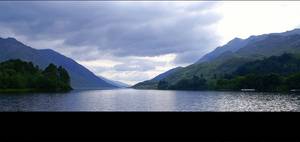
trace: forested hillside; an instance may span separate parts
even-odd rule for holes
[[[199,77],[195,75],[191,78],[181,80],[174,84],[169,84],[167,81],[163,80],[158,83],[158,89],[163,89],[186,90],[233,90],[250,89],[254,89],[258,91],[288,91],[294,89],[300,89],[300,56],[295,54],[284,54],[280,56],[273,56],[264,59],[246,63],[238,67],[234,72],[230,74],[226,74],[222,76],[217,76],[217,75],[210,79],[208,79],[203,76]]]

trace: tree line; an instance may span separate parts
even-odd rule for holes
[[[183,79],[173,84],[163,80],[158,83],[158,89],[184,90],[233,90],[250,89],[254,89],[258,91],[288,91],[294,89],[300,89],[300,58],[298,55],[286,53],[280,56],[274,56],[260,60],[249,62],[238,67],[235,71],[230,74],[217,75],[215,74],[213,78],[209,79],[204,78],[202,74],[199,78],[198,76],[194,76],[188,79]]]
[[[44,70],[40,69],[38,66],[34,66],[32,62],[27,62],[17,59],[13,60],[10,60],[0,63],[0,88],[1,90],[10,89],[20,90],[21,89],[28,89],[38,91],[67,91],[72,89],[70,83],[70,77],[67,71],[62,67],[61,66],[57,67],[57,66],[53,64],[49,64]]]

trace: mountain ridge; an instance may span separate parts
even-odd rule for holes
[[[183,68],[184,67],[175,67],[177,68],[173,68],[165,72],[160,74],[153,78],[149,80],[144,81],[136,84],[132,86],[132,88],[136,88],[143,89],[145,86],[145,90],[146,88],[150,89],[154,89],[157,88],[157,83],[162,80],[171,75],[179,70]]]
[[[122,88],[127,88],[131,86],[132,85],[129,85],[125,83],[118,81],[108,79],[102,76],[97,76],[100,78],[109,83],[119,87]]]
[[[61,54],[51,49],[42,49],[38,50],[26,45],[12,37],[8,38],[0,38],[0,62],[2,62],[11,59],[21,59],[25,61],[30,61],[42,68],[45,68],[48,64],[52,63],[58,66],[62,66],[70,73],[71,79],[71,84],[74,89],[100,89],[115,88],[119,87],[114,85],[110,84],[98,77],[92,72],[72,59]]]
[[[161,80],[168,83],[171,85],[173,85],[183,79],[190,79],[195,76],[199,77],[203,77],[207,79],[213,83],[214,78],[219,77],[226,76],[232,72],[239,67],[239,66],[251,61],[263,59],[267,57],[273,56],[277,56],[286,53],[300,53],[300,29],[293,29],[295,30],[288,31],[281,33],[274,33],[266,34],[251,36],[245,39],[235,38],[230,41],[226,44],[217,48],[211,52],[205,55],[196,62],[195,63],[183,68],[179,71],[169,75],[165,79]],[[150,88],[153,89],[157,89],[158,83],[151,82],[151,87],[155,86],[157,88]],[[141,85],[139,86],[134,86],[134,88],[141,89],[139,88],[147,89],[147,87]],[[275,42],[277,44],[271,44]]]
[[[280,33],[273,33],[258,35],[252,35],[245,39],[243,39],[236,37],[224,45],[222,46],[220,46],[213,50],[212,52],[208,53],[199,59],[196,63],[201,63],[207,61],[209,61],[215,58],[221,54],[226,51],[231,51],[235,52],[240,49],[244,47],[248,44],[250,43],[250,44],[264,39],[269,36],[276,35],[287,36],[295,34],[300,34],[300,29],[296,28],[296,29],[291,30]]]

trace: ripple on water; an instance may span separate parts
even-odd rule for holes
[[[24,94],[20,95],[16,94],[0,94],[0,110],[3,111],[300,111],[300,95],[292,94],[268,93],[246,92],[227,92],[205,91],[170,91],[148,90],[119,89],[117,90],[96,90],[74,91],[64,94],[45,94],[41,93],[35,94]]]

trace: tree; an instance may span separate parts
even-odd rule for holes
[[[300,89],[300,73],[295,73],[297,74],[293,74],[287,77],[286,82],[287,87],[288,85],[288,89]]]
[[[0,63],[0,89],[32,89],[52,91],[66,91],[71,89],[70,82],[70,77],[67,71],[62,67],[57,68],[54,64],[49,64],[49,65],[44,71],[39,69],[38,66],[34,66],[32,62],[26,62],[19,60],[11,60],[4,62]]]
[[[44,77],[45,75],[45,80],[42,81],[44,81],[43,83],[44,85],[42,86],[48,86],[49,88],[58,89],[60,84],[59,83],[59,74],[57,66],[53,64],[49,64],[48,67],[47,66],[43,72]]]
[[[162,89],[163,90],[168,89],[169,85],[167,81],[162,80],[160,81],[159,81],[158,85],[158,89]]]
[[[197,76],[193,76],[191,84],[192,87],[190,87],[194,90],[202,90],[206,89],[207,85],[206,87],[206,80],[204,78],[200,78]]]
[[[59,66],[58,71],[60,80],[64,83],[68,83],[69,85],[70,81],[70,77],[67,71],[61,66]]]
[[[283,82],[281,77],[277,74],[273,74],[274,73],[264,76],[263,81],[263,89],[260,90],[264,91],[278,91],[280,86],[282,83]]]
[[[207,89],[207,87],[206,80],[204,78],[200,78],[197,76],[193,76],[193,78],[189,79],[183,79],[179,81],[173,85],[172,84],[169,88],[171,89],[180,90],[203,90]]]
[[[43,73],[46,77],[54,79],[54,78],[58,77],[59,73],[58,75],[58,70],[57,66],[53,64],[49,64],[48,67],[46,67],[44,71],[43,72]]]
[[[215,73],[213,76],[213,79],[217,79],[217,75]]]

